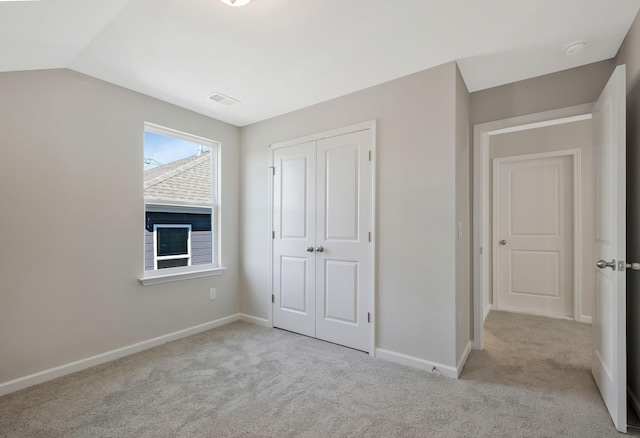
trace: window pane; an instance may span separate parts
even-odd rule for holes
[[[215,174],[218,168],[217,143],[214,141],[150,124],[145,124],[144,141],[143,192],[145,204],[145,271],[172,267],[214,264],[215,245],[214,236],[216,232],[213,221],[217,198],[218,186]],[[171,258],[171,261],[161,259]]]
[[[157,228],[157,256],[164,256],[188,254],[188,240],[189,230],[185,228]]]
[[[181,259],[159,260],[158,263],[158,269],[171,268],[173,267],[188,266],[188,259],[184,258],[185,259]]]
[[[212,201],[212,152],[210,147],[191,142],[146,131],[144,139],[144,197],[146,202],[181,202],[200,203],[204,205],[210,205]]]

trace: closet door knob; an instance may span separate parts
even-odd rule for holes
[[[312,246],[308,246],[306,249],[307,252],[314,252],[314,247]]]
[[[318,246],[317,248],[316,246],[316,251],[319,252],[323,252],[324,250],[323,246]]]

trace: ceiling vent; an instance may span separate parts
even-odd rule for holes
[[[240,103],[240,101],[236,99],[230,97],[218,92],[215,92],[209,96],[208,97],[209,99],[222,104],[229,106],[239,103]]]

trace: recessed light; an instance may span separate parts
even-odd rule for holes
[[[570,43],[564,47],[564,53],[569,56],[574,54],[578,52],[583,49],[586,45],[587,43],[584,41],[576,41],[571,43]]]
[[[224,3],[231,6],[237,6],[235,7],[243,6],[249,3],[252,0],[220,0]]]

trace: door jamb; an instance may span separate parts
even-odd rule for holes
[[[498,164],[502,163],[560,157],[571,157],[573,186],[572,194],[573,224],[573,289],[572,293],[573,307],[573,320],[583,322],[581,317],[582,301],[582,280],[583,268],[582,245],[582,177],[581,173],[582,165],[581,149],[566,149],[539,153],[500,157],[494,159],[493,172],[494,177],[493,182],[493,221],[492,225],[494,238],[492,244],[492,265],[494,285],[497,271],[497,254],[495,242],[497,226],[496,177]],[[494,295],[494,306],[496,300]]]
[[[541,127],[587,119],[591,117],[591,113],[594,103],[580,105],[531,114],[474,125],[473,162],[473,297],[473,349],[479,350],[483,349],[484,339],[484,324],[485,310],[483,304],[484,295],[489,293],[487,284],[489,263],[487,263],[486,255],[481,249],[488,246],[489,208],[487,204],[489,197],[489,151],[490,137],[497,134]]]
[[[371,120],[356,124],[275,143],[269,145],[268,171],[269,185],[268,201],[269,205],[269,218],[268,222],[269,248],[268,263],[269,267],[268,308],[268,325],[273,328],[273,304],[270,299],[274,293],[273,276],[273,238],[271,238],[274,229],[273,218],[273,208],[274,170],[273,150],[312,141],[316,141],[337,136],[366,130],[370,130],[371,138],[370,150],[371,174],[371,209],[370,216],[371,220],[370,281],[370,311],[371,317],[370,322],[371,338],[369,355],[375,357],[377,309],[376,296],[377,285],[376,264],[376,201],[377,197],[376,172],[377,153],[376,120]]]

